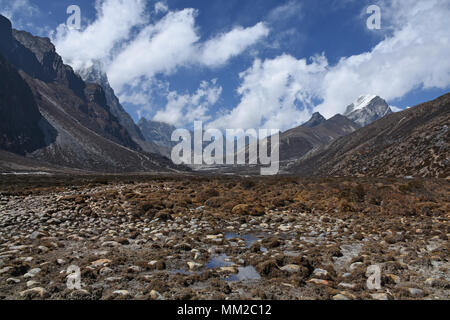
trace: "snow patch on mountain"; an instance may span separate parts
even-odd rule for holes
[[[376,95],[368,94],[359,97],[355,102],[348,106],[344,115],[349,119],[353,121],[363,127],[373,122],[378,120],[393,112],[385,100]]]

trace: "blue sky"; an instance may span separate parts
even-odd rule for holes
[[[197,118],[217,127],[264,127],[284,130],[308,120],[312,112],[319,111],[328,117],[345,110],[346,106],[364,94],[378,94],[395,107],[404,108],[432,99],[448,91],[450,83],[448,17],[450,10],[448,1],[430,0],[427,5],[401,0],[315,0],[190,0],[145,1],[141,0],[104,0],[100,1],[84,0],[0,0],[0,11],[12,19],[15,27],[43,36],[50,36],[64,60],[76,69],[88,66],[95,60],[101,61],[113,87],[127,110],[136,121],[140,116],[173,123],[179,127],[188,126]],[[78,5],[81,9],[81,30],[68,30],[64,24],[68,16],[65,11],[69,5]],[[381,9],[381,30],[369,30],[366,25],[368,5],[377,4]]]

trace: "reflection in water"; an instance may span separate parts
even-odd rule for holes
[[[244,267],[237,267],[238,274],[233,274],[223,279],[226,281],[230,281],[233,282],[237,281],[256,280],[260,280],[260,276],[253,266],[248,266]],[[226,254],[222,254],[211,258],[206,265],[206,268],[211,269],[225,267],[229,267],[234,265],[234,263],[230,261],[230,257]]]
[[[211,269],[223,267],[232,266],[233,264],[233,262],[229,261],[225,261],[229,259],[229,258],[230,257],[225,254],[221,254],[221,255],[213,257],[209,261],[206,265],[206,268]]]
[[[240,235],[233,233],[228,233],[224,236],[227,240],[234,239],[240,239],[244,240],[245,243],[247,248],[249,248],[256,242],[260,240],[260,239],[257,235],[253,234],[248,234]],[[262,252],[266,252],[267,250],[266,248],[261,246],[261,250]]]
[[[234,281],[256,280],[260,280],[261,278],[260,276],[253,266],[248,266],[246,267],[239,267],[238,270],[239,271],[237,274],[231,275],[227,278],[224,280],[233,282]]]

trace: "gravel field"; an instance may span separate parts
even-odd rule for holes
[[[450,299],[449,243],[450,187],[448,180],[343,178],[303,179],[290,177],[262,178],[170,176],[126,177],[27,177],[3,176],[0,185],[0,299],[326,299]],[[379,287],[369,289],[367,283],[373,269],[380,271]]]

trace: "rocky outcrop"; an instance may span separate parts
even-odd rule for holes
[[[171,140],[172,133],[177,129],[175,127],[166,123],[155,121],[148,120],[144,118],[141,118],[138,123],[138,125],[145,138],[146,141],[151,141],[161,146],[170,148],[175,144]]]
[[[136,125],[129,114],[125,110],[121,104],[109,82],[108,78],[106,74],[103,70],[100,62],[96,62],[94,65],[87,69],[78,71],[79,74],[85,82],[90,83],[95,83],[99,85],[103,88],[107,103],[110,108],[111,113],[116,116],[122,126],[127,130],[129,134],[133,139],[144,140],[144,138],[138,127]]]
[[[306,127],[311,128],[315,127],[321,124],[327,120],[318,112],[315,112],[312,116],[310,120],[303,124],[302,123],[302,127]]]
[[[44,120],[39,122],[39,129],[33,137],[43,136],[44,145],[36,147],[32,141],[31,148],[23,148],[20,144],[14,143],[6,149],[23,154],[30,152],[29,157],[55,165],[86,170],[108,172],[141,171],[162,171],[173,170],[173,165],[170,160],[159,155],[145,153],[139,145],[135,142],[110,109],[103,88],[96,84],[86,84],[73,70],[70,66],[65,65],[48,38],[35,37],[26,32],[13,30],[8,20],[2,16],[0,20],[1,53],[31,90],[22,98],[30,100],[26,103],[30,108],[37,107]],[[8,104],[4,112],[11,114],[21,113],[12,110],[13,106]],[[3,100],[14,99],[14,95],[7,92]],[[35,122],[36,118],[31,112],[29,117]],[[7,131],[2,129],[2,134]]]

